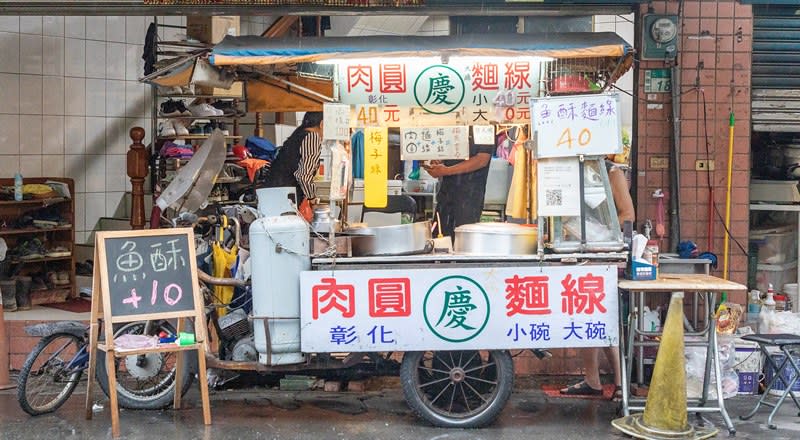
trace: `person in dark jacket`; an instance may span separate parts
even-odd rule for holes
[[[272,161],[268,177],[265,182],[264,187],[295,187],[297,192],[297,201],[298,205],[305,199],[313,201],[317,198],[314,180],[318,170],[321,151],[323,123],[323,112],[306,112],[301,124],[287,139],[279,150],[276,158]]]
[[[482,211],[490,160],[495,147],[494,145],[480,145],[474,143],[471,135],[469,141],[470,147],[469,158],[465,160],[432,161],[422,167],[433,177],[440,178],[437,211],[441,222],[440,229],[443,235],[454,238],[454,231],[458,226],[479,222]]]

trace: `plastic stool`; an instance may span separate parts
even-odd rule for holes
[[[767,420],[767,424],[770,429],[778,429],[772,422],[774,416],[789,394],[799,410],[800,403],[792,390],[793,386],[800,380],[800,367],[792,355],[792,351],[800,350],[800,336],[789,334],[754,334],[741,337],[742,339],[758,343],[760,349],[769,365],[775,373],[768,384],[764,393],[752,411],[746,415],[739,417],[744,421],[754,416],[762,404],[773,408]],[[784,383],[785,389],[781,395],[775,403],[766,401],[773,387],[779,379]],[[766,348],[771,346],[777,346],[784,354],[783,360],[778,366]],[[793,372],[791,380],[784,379],[784,372]]]

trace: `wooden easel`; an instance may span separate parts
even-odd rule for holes
[[[93,379],[96,373],[96,359],[98,349],[106,352],[106,368],[108,375],[108,383],[113,437],[120,437],[120,432],[116,372],[116,358],[150,353],[179,352],[196,349],[198,356],[198,370],[203,412],[204,425],[211,425],[211,418],[206,370],[205,344],[207,340],[203,299],[198,284],[193,234],[191,228],[173,229],[97,232],[95,242],[92,304],[90,322],[89,379],[86,394],[86,419],[92,419],[93,391]],[[138,238],[160,236],[177,237],[188,240],[185,271],[190,271],[190,286],[194,307],[190,310],[170,311],[167,305],[156,306],[164,309],[154,313],[135,314],[112,314],[112,301],[120,301],[119,291],[125,291],[115,283],[113,296],[110,287],[106,240],[123,238],[135,241]],[[152,348],[132,349],[122,349],[115,347],[113,324],[152,320],[177,319],[176,331],[178,335],[184,330],[186,319],[194,319],[195,343],[187,345],[165,344]],[[180,409],[182,391],[180,386],[185,367],[182,355],[176,355],[174,409]],[[100,318],[104,322],[104,343],[99,342]],[[143,293],[142,297],[150,296]]]

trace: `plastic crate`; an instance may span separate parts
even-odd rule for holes
[[[789,263],[773,265],[761,264],[757,264],[756,281],[756,288],[763,292],[767,291],[769,284],[772,284],[773,288],[777,291],[782,288],[785,284],[797,282],[797,261]]]
[[[738,372],[739,379],[739,383],[738,394],[742,394],[746,395],[757,394],[758,390],[759,380],[758,381],[759,373],[755,372]]]
[[[797,245],[798,235],[796,226],[783,226],[765,229],[754,229],[750,231],[749,239],[751,243],[755,244],[758,248],[758,263],[771,265],[788,263],[797,260]]]

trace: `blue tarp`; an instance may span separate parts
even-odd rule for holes
[[[256,36],[227,37],[213,48],[211,62],[217,65],[262,65],[320,61],[330,59],[411,56],[537,56],[562,58],[621,57],[632,53],[632,46],[615,33],[574,33],[509,34],[472,34],[456,36],[384,36],[350,37],[300,38],[272,39]]]

